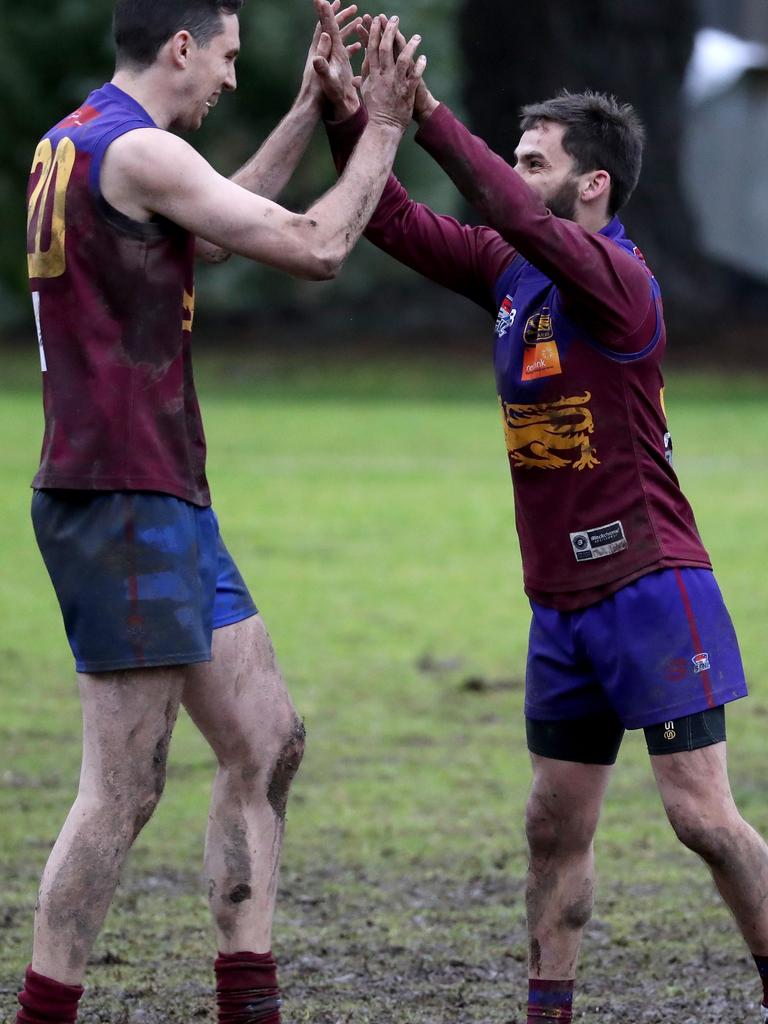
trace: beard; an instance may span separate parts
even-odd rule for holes
[[[568,220],[575,221],[578,202],[579,188],[577,178],[569,177],[559,186],[553,194],[544,200],[546,206],[555,217]]]

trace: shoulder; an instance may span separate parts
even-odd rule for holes
[[[157,175],[181,174],[190,164],[194,166],[201,164],[208,166],[203,157],[185,141],[171,133],[155,127],[144,127],[127,132],[114,140],[109,147],[105,160],[105,167],[109,163],[113,169],[128,175],[136,181],[153,181]]]
[[[211,177],[217,177],[216,172],[196,150],[181,138],[161,129],[149,127],[131,131],[114,140],[105,154],[101,174],[101,188],[106,198],[121,209],[121,201],[132,207],[134,203],[151,212],[168,212],[164,209],[167,199],[197,193],[211,185]]]

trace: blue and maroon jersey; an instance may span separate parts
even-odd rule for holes
[[[587,606],[651,571],[671,566],[711,567],[693,517],[671,465],[671,442],[664,413],[661,362],[666,339],[659,287],[643,258],[615,217],[599,234],[553,216],[521,177],[440,105],[417,134],[417,141],[434,156],[491,226],[469,227],[411,200],[397,179],[391,176],[366,234],[375,244],[425,276],[475,301],[496,318],[494,360],[501,415],[512,478],[526,592],[540,603],[566,611]],[[338,167],[344,164],[364,123],[363,111],[346,121],[327,126]]]
[[[32,483],[35,488],[90,490],[144,490],[171,494],[202,507],[211,503],[205,475],[205,441],[192,375],[190,343],[194,306],[194,236],[160,217],[145,223],[134,221],[110,206],[100,192],[100,164],[111,141],[132,130],[157,127],[144,109],[116,86],[108,84],[90,94],[84,105],[49,131],[36,148],[28,188],[28,265],[43,374],[45,428],[40,467]]]

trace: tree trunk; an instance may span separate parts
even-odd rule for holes
[[[467,68],[464,98],[472,129],[509,160],[519,139],[518,109],[525,103],[547,99],[563,88],[576,92],[592,89],[612,93],[634,105],[647,128],[646,154],[640,184],[622,217],[631,236],[645,253],[662,286],[669,312],[691,316],[690,311],[709,312],[723,300],[718,273],[699,250],[695,227],[681,191],[679,171],[680,136],[683,116],[681,86],[698,22],[696,0],[552,0],[531,4],[509,3],[505,0],[463,0],[460,23],[461,43]]]

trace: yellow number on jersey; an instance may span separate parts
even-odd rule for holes
[[[33,278],[54,278],[63,274],[66,268],[65,241],[66,228],[65,213],[66,191],[75,161],[76,151],[71,139],[63,137],[54,152],[49,139],[43,139],[38,146],[33,159],[32,173],[41,166],[40,177],[29,199],[28,216],[28,233],[36,217],[36,224],[32,252],[28,253],[28,264],[29,276]],[[52,187],[53,195],[49,224],[50,240],[47,250],[42,248],[42,238]]]

